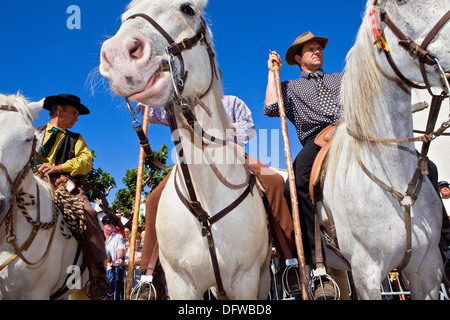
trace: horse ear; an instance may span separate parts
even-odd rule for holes
[[[37,118],[37,117],[39,113],[42,109],[44,104],[45,98],[44,98],[37,102],[32,102],[28,104],[28,107],[31,114],[33,118]]]

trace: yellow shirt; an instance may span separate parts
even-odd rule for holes
[[[63,169],[64,173],[70,174],[71,176],[84,175],[88,174],[92,169],[93,157],[86,143],[80,134],[74,148],[75,156],[73,159],[67,161],[61,165]],[[49,161],[48,163],[43,163],[46,165],[55,165],[56,152],[60,143],[65,136],[66,132],[65,130],[59,129],[61,130],[58,134],[54,145],[52,149],[49,153],[47,157]],[[51,134],[53,126],[48,123],[46,129],[43,141],[43,145],[47,141]]]

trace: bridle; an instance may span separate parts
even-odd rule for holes
[[[177,124],[175,119],[174,108],[179,106],[185,119],[196,136],[200,136],[202,141],[206,140],[219,146],[225,146],[228,142],[210,135],[201,127],[192,111],[193,106],[199,105],[211,116],[211,111],[200,100],[212,89],[214,78],[219,79],[215,62],[215,55],[211,45],[206,38],[206,24],[203,18],[198,32],[193,37],[184,39],[177,44],[173,39],[154,19],[143,13],[139,13],[129,16],[127,20],[138,18],[143,18],[148,22],[169,42],[165,50],[169,58],[168,65],[171,74],[175,95],[175,99],[165,106],[172,134],[177,130]],[[196,194],[191,174],[184,156],[184,152],[179,139],[174,139],[180,161],[180,165],[188,195],[188,199],[183,195],[177,183],[177,178],[175,177],[175,189],[179,198],[184,205],[194,216],[198,221],[202,230],[202,236],[207,239],[211,262],[216,280],[219,296],[226,297],[220,271],[212,233],[212,225],[221,219],[238,206],[251,193],[256,182],[255,176],[247,164],[244,164],[248,175],[245,183],[234,185],[228,182],[213,169],[219,180],[231,189],[241,189],[247,187],[236,200],[218,213],[211,217],[203,208]],[[211,73],[211,80],[209,86],[205,92],[199,96],[195,97],[194,101],[187,101],[182,95],[188,74],[185,70],[182,53],[193,48],[200,43],[206,45],[210,63]],[[134,118],[133,127],[138,134],[139,139],[147,157],[160,168],[166,169],[169,167],[154,162],[154,157],[145,134],[140,128],[140,121],[136,119],[134,112],[127,98],[125,98],[128,109]],[[180,61],[180,70],[176,73],[175,58]],[[167,66],[163,63],[160,70],[165,70]],[[153,270],[150,264],[148,269]],[[176,176],[178,171],[174,170]]]
[[[431,53],[427,49],[428,46],[441,30],[450,18],[450,10],[446,12],[441,19],[437,22],[424,39],[420,46],[397,27],[384,9],[379,6],[378,0],[374,0],[373,7],[370,11],[370,15],[373,31],[378,47],[383,50],[390,65],[398,77],[409,86],[414,88],[421,89],[427,88],[431,95],[434,95],[431,88],[425,68],[425,65],[435,66],[439,74],[447,95],[450,91],[449,84],[444,71],[441,66],[438,59]],[[386,42],[382,23],[385,23],[388,28],[393,32],[395,36],[399,39],[398,44],[407,51],[414,57],[419,60],[421,72],[424,80],[425,86],[416,83],[406,78],[402,73],[395,63],[393,59],[388,46]]]
[[[398,201],[399,205],[403,208],[405,216],[406,242],[406,250],[402,263],[397,269],[401,271],[407,266],[412,254],[412,250],[411,209],[417,199],[420,192],[423,181],[423,176],[428,174],[427,156],[431,141],[443,134],[446,129],[450,126],[450,114],[448,120],[443,123],[439,129],[434,130],[441,105],[444,99],[449,95],[450,87],[444,71],[441,66],[438,59],[431,53],[426,50],[431,41],[434,39],[450,18],[450,10],[439,20],[427,35],[421,45],[419,45],[402,32],[390,18],[386,11],[378,5],[378,0],[374,0],[373,7],[369,12],[372,25],[372,30],[376,40],[374,44],[378,46],[379,50],[384,52],[388,62],[395,73],[404,83],[410,87],[420,89],[427,89],[432,96],[430,112],[424,136],[412,138],[394,139],[384,139],[372,138],[366,139],[370,142],[392,143],[422,141],[423,143],[416,167],[412,178],[408,184],[406,192],[402,193],[389,186],[377,177],[363,164],[362,160],[358,156],[358,164],[366,175]],[[425,86],[421,85],[406,78],[394,62],[384,34],[383,23],[388,27],[399,40],[398,44],[415,58],[419,60],[421,73],[424,81]],[[426,71],[425,65],[434,66],[439,74],[444,89],[441,94],[435,95],[432,91]],[[347,132],[356,139],[362,139],[355,135],[347,128]]]
[[[166,53],[169,58],[169,62],[164,60],[160,70],[166,70],[168,66],[170,72],[174,89],[175,97],[172,102],[166,106],[166,110],[174,106],[179,106],[186,120],[195,133],[199,133],[207,140],[224,145],[228,142],[224,140],[215,138],[204,131],[200,126],[195,116],[192,111],[192,107],[198,104],[211,116],[209,109],[200,101],[211,89],[213,84],[214,78],[219,79],[215,62],[215,55],[210,43],[206,39],[206,23],[202,17],[199,30],[193,37],[184,39],[178,43],[151,17],[143,13],[132,14],[126,21],[138,18],[142,18],[152,25],[167,41],[168,45],[165,49]],[[205,92],[190,102],[185,99],[182,95],[189,71],[185,71],[185,65],[182,53],[191,49],[200,43],[206,45],[210,63],[211,73],[211,79],[208,87]],[[148,159],[156,166],[164,170],[172,168],[159,162],[154,156],[147,138],[143,131],[141,121],[136,118],[135,113],[127,97],[125,99],[128,110],[134,119],[133,128],[137,133],[142,147]],[[179,61],[180,65],[179,72],[176,72],[175,61],[176,57]]]
[[[5,172],[6,176],[7,179],[11,187],[11,193],[13,196],[17,194],[25,177],[31,169],[31,166],[32,160],[34,156],[33,150],[35,150],[34,146],[36,143],[36,138],[34,141],[32,150],[30,154],[29,161],[27,161],[25,165],[22,169],[17,176],[14,181],[12,179],[7,168],[4,164],[0,162],[0,168]],[[5,105],[1,105],[0,107],[0,111],[17,112],[19,112],[17,108],[15,106]],[[10,210],[11,212],[11,207]]]
[[[6,240],[14,249],[14,253],[5,261],[0,266],[0,271],[2,270],[18,257],[20,257],[27,265],[36,265],[45,258],[49,251],[50,242],[44,254],[40,260],[36,262],[31,262],[26,259],[22,252],[28,250],[40,229],[47,229],[52,228],[56,221],[56,215],[53,213],[53,220],[49,223],[42,223],[40,220],[40,190],[38,185],[36,183],[36,201],[33,196],[22,192],[22,184],[24,181],[26,176],[32,169],[32,164],[36,162],[37,152],[35,151],[35,147],[37,140],[35,136],[29,157],[25,165],[18,174],[14,181],[12,179],[5,164],[0,163],[0,168],[2,168],[11,187],[10,207],[4,219],[0,224],[0,225],[5,221],[7,232],[8,234]],[[20,210],[32,226],[32,230],[24,243],[19,247],[16,243],[16,237],[13,224],[13,217],[12,213],[14,209],[14,203],[16,203]],[[35,205],[37,209],[37,218],[35,222],[28,215],[23,205],[19,205],[19,199],[21,199],[25,196],[29,196],[31,200],[28,205]],[[15,106],[5,105],[0,105],[0,111],[15,112],[19,112]],[[53,238],[54,231],[53,229],[51,238]]]
[[[209,56],[212,74],[210,84],[208,88],[199,98],[200,99],[204,97],[211,89],[213,82],[214,75],[218,78],[214,59],[215,55],[210,44],[206,39],[206,24],[203,18],[201,18],[201,24],[198,32],[193,37],[184,39],[177,44],[173,39],[154,19],[147,15],[142,13],[138,13],[132,15],[126,19],[126,21],[137,18],[143,18],[153,26],[167,41],[169,45],[165,49],[166,52],[169,58],[168,66],[169,66],[172,77],[176,98],[183,102],[182,93],[189,73],[186,71],[182,53],[195,47],[197,44],[202,43],[206,45]],[[175,56],[180,61],[180,70],[177,75],[175,71],[175,64],[174,66]],[[167,66],[163,65],[163,69]]]

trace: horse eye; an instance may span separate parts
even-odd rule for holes
[[[193,8],[192,8],[190,3],[186,3],[182,4],[180,8],[181,10],[181,11],[190,16],[194,16],[195,14],[195,12]]]

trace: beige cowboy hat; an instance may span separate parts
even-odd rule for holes
[[[303,45],[312,40],[316,41],[320,44],[321,44],[323,48],[325,48],[329,39],[327,38],[320,37],[316,37],[309,31],[305,33],[296,38],[296,39],[292,45],[291,45],[287,51],[286,56],[286,62],[290,65],[297,65],[296,61],[295,61],[294,57],[303,46]]]

